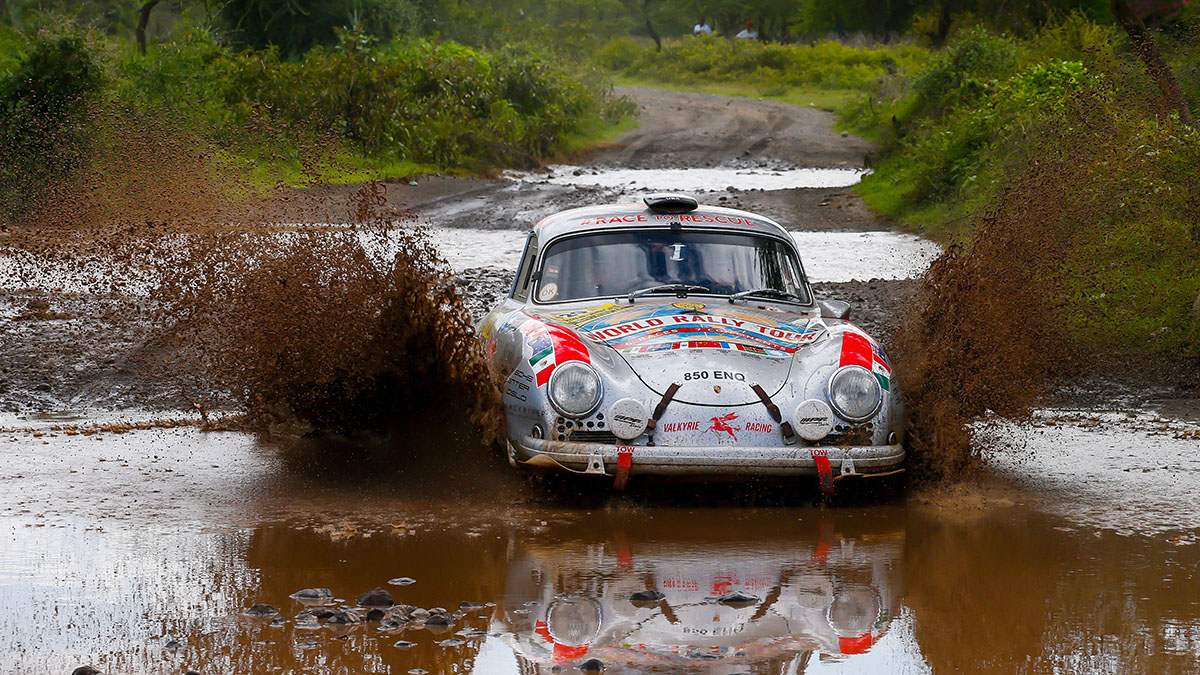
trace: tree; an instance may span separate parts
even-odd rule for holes
[[[146,31],[151,12],[162,0],[147,0],[141,7],[139,11],[139,17],[136,32],[136,37],[139,51],[144,57],[147,51],[146,42]]]
[[[653,25],[650,16],[651,6],[654,0],[625,0],[626,6],[643,20],[649,35],[654,41],[658,51],[662,51],[662,43],[661,38],[658,34]]]
[[[1140,18],[1129,5],[1128,0],[1111,0],[1111,8],[1114,16],[1128,35],[1133,48],[1144,63],[1148,73],[1159,89],[1166,104],[1177,112],[1184,123],[1190,124],[1192,120],[1190,109],[1174,74],[1158,46]]]

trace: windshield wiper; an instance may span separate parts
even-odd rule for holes
[[[663,292],[672,292],[681,298],[685,298],[689,292],[702,293],[711,292],[709,288],[703,286],[686,284],[666,284],[640,289],[629,293],[627,297],[629,303],[633,303],[636,298],[652,293]]]
[[[745,299],[751,296],[760,295],[799,300],[803,298],[793,293],[773,288],[758,288],[734,293],[729,296],[729,302],[733,303],[737,300]]]

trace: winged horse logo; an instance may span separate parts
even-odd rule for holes
[[[711,426],[704,432],[715,432],[719,433],[724,432],[729,434],[735,442],[738,440],[735,431],[740,431],[742,428],[732,426],[728,423],[738,418],[737,414],[732,412],[721,416],[710,418]]]

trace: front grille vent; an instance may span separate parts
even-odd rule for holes
[[[616,437],[606,427],[603,413],[598,413],[592,417],[582,420],[573,420],[560,417],[556,418],[554,427],[553,438],[558,441],[566,441],[611,444],[617,444]]]

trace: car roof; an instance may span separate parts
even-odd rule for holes
[[[611,230],[618,227],[625,228],[669,226],[675,223],[682,223],[682,228],[691,230],[702,229],[741,230],[749,233],[768,234],[790,239],[788,232],[776,222],[766,217],[745,211],[723,207],[702,205],[690,212],[678,214],[652,210],[643,204],[631,203],[584,207],[567,210],[548,216],[532,227],[541,244],[564,235]]]

